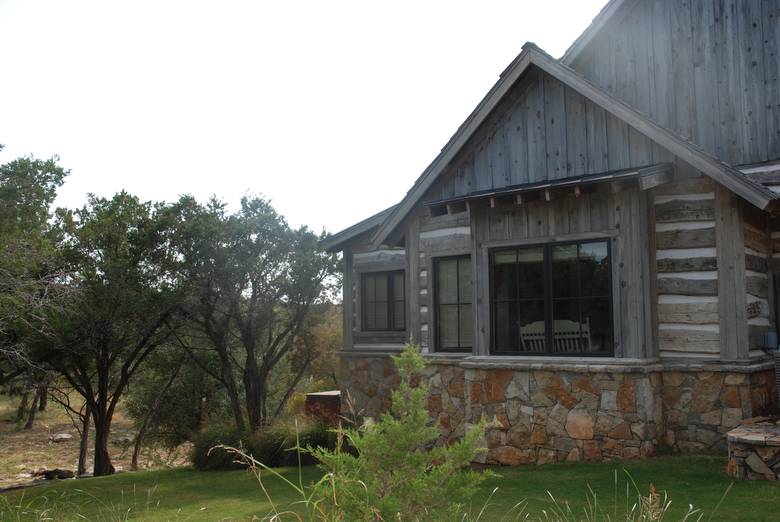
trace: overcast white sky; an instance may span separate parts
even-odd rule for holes
[[[44,158],[57,153],[71,174],[59,195],[58,205],[81,206],[88,191],[108,197],[122,188],[151,200],[172,200],[185,192],[204,200],[213,193],[233,204],[245,193],[266,195],[291,223],[335,232],[399,201],[525,43],[531,40],[558,58],[595,16],[606,0],[465,1],[190,1],[74,1],[0,0],[0,142],[5,144],[0,163],[28,153]]]

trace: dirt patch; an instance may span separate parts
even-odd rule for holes
[[[62,407],[50,401],[46,412],[39,413],[32,429],[28,430],[22,429],[23,424],[14,421],[18,399],[0,395],[0,479],[0,488],[15,484],[32,480],[34,474],[42,469],[63,469],[76,471],[79,448],[79,435]],[[119,410],[114,419],[109,449],[116,470],[129,470],[132,454],[132,443],[134,432],[132,424]],[[173,452],[151,448],[144,448],[139,464],[141,468],[148,469],[170,466],[187,465],[188,448],[184,445]],[[72,434],[70,439],[57,442],[51,440],[55,434]],[[88,461],[87,469],[91,472],[92,462],[91,457]],[[94,441],[94,431],[89,438]]]

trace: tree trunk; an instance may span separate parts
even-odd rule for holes
[[[86,405],[84,416],[82,419],[81,434],[77,472],[77,476],[83,476],[86,472],[86,464],[89,447],[89,437],[91,414],[90,408]]]
[[[243,414],[240,400],[235,386],[228,386],[227,389],[229,396],[234,417],[236,424],[237,429],[240,431],[244,431],[246,427]]]
[[[40,390],[38,390],[35,395],[31,406],[29,410],[28,418],[26,423],[22,429],[28,430],[32,428],[35,420],[35,415],[38,410],[38,404],[40,396]]]
[[[131,470],[137,471],[139,458],[143,440],[154,416],[162,400],[175,380],[180,370],[183,363],[180,363],[162,389],[157,395],[145,417],[136,437],[134,447],[131,464]]]
[[[93,417],[95,429],[94,458],[93,474],[95,477],[113,474],[115,471],[108,449],[108,442],[110,430],[111,419],[104,413],[97,412]]]
[[[39,399],[38,412],[44,412],[46,409],[48,401],[48,384],[41,384],[39,387]]]
[[[27,407],[29,399],[29,391],[25,391],[22,395],[20,403],[17,410],[16,421],[17,423],[23,420],[27,412]]]

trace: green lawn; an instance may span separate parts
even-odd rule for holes
[[[31,502],[39,509],[44,506],[52,507],[51,518],[57,520],[77,519],[100,520],[241,520],[268,515],[270,507],[254,479],[245,472],[198,472],[187,469],[118,474],[112,477],[71,481],[28,489],[5,496],[13,504],[23,495],[23,504]],[[697,457],[666,457],[622,463],[586,463],[495,469],[501,476],[486,483],[474,504],[476,513],[494,488],[500,488],[491,500],[483,520],[500,520],[515,503],[528,498],[530,512],[535,514],[551,507],[545,491],[551,491],[560,502],[569,502],[575,514],[580,515],[587,502],[588,483],[597,494],[599,503],[612,520],[615,495],[615,469],[619,478],[618,504],[623,508],[626,502],[624,466],[644,493],[652,482],[659,490],[668,492],[672,502],[671,516],[666,520],[679,520],[690,504],[701,508],[709,515],[731,483],[725,474],[725,458]],[[712,520],[777,520],[780,515],[780,484],[767,482],[739,482],[734,485]],[[293,492],[279,481],[269,479],[266,485],[275,501],[285,508],[297,500]],[[304,482],[315,481],[319,477],[316,468],[304,468]],[[297,470],[285,469],[284,475],[297,481]],[[16,520],[17,516],[0,513],[0,520]],[[636,497],[632,491],[629,501],[633,503]]]

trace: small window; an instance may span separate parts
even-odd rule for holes
[[[437,351],[471,351],[473,334],[472,294],[471,265],[469,256],[438,258],[435,263],[435,315],[434,320],[436,329],[435,346]]]
[[[404,271],[394,271],[392,272],[384,272],[366,273],[362,275],[362,312],[363,330],[370,331],[405,331],[405,292]]]
[[[491,254],[492,281],[491,296],[493,329],[492,351],[501,354],[533,354],[556,355],[579,354],[608,355],[613,354],[613,344],[609,244],[605,241],[559,244],[497,250]]]

